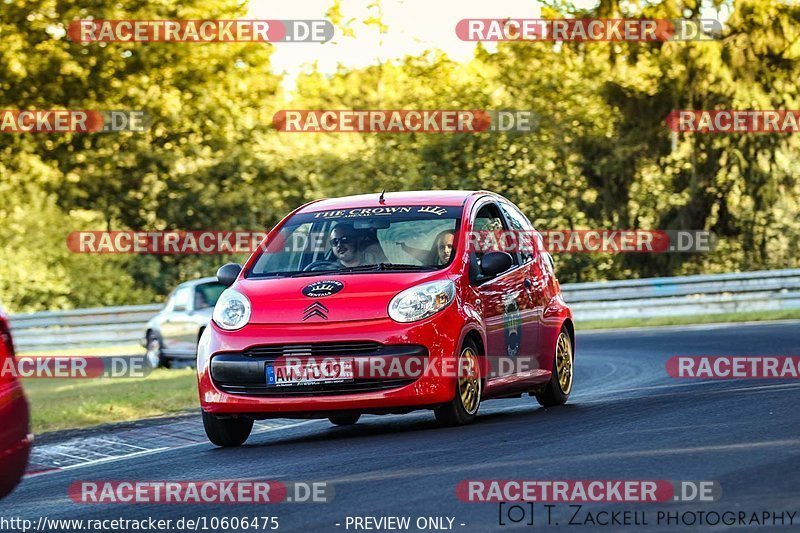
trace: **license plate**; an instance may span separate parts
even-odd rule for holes
[[[303,361],[294,361],[287,363],[281,362],[266,365],[266,380],[268,386],[282,387],[287,386],[306,386],[318,384],[342,383],[352,381],[354,377],[353,368],[353,359],[342,359],[317,361],[313,360]]]

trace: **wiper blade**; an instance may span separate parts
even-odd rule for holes
[[[288,271],[284,272],[269,272],[256,274],[252,274],[247,277],[255,279],[274,277],[290,277],[300,272],[298,271]]]
[[[391,263],[382,263],[378,265],[381,267],[380,270],[404,270],[425,271],[429,271],[436,270],[440,267],[429,265],[415,265],[411,264]]]
[[[319,270],[301,271],[292,273],[289,277],[309,277],[319,275],[325,275],[329,274],[338,273],[342,271],[338,269],[325,269],[323,270]]]
[[[351,267],[343,267],[339,269],[330,269],[306,271],[294,273],[290,277],[307,277],[319,275],[355,273],[362,272],[385,271],[429,271],[436,270],[440,267],[427,265],[400,264],[390,263],[376,263],[378,264],[363,265]]]
[[[412,270],[426,271],[431,270],[436,270],[438,267],[426,265],[400,264],[401,263],[386,263],[382,263],[352,267],[347,267],[340,270],[339,272],[355,272],[378,271],[389,271]]]

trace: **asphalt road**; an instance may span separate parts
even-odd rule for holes
[[[672,355],[800,355],[800,321],[781,323],[578,333],[575,390],[567,406],[543,410],[531,397],[485,402],[477,424],[461,428],[438,429],[428,411],[401,416],[365,417],[354,428],[335,428],[326,421],[316,421],[253,436],[241,449],[219,449],[203,444],[28,478],[9,498],[0,503],[0,517],[49,518],[171,518],[207,516],[277,516],[282,531],[346,531],[347,517],[410,516],[413,524],[418,517],[451,517],[454,529],[475,531],[521,529],[724,531],[738,526],[656,523],[657,511],[775,512],[796,512],[792,528],[786,515],[783,529],[770,522],[761,531],[800,529],[800,380],[754,380],[726,381],[676,380],[667,376],[664,363]],[[542,504],[534,504],[534,527],[498,526],[499,506],[495,503],[462,503],[456,496],[456,484],[464,479],[633,479],[716,480],[724,492],[716,503],[595,504],[584,506],[576,520],[585,524],[586,511],[642,511],[647,525],[567,526],[575,510],[563,503],[554,508],[550,525]],[[326,481],[334,485],[335,498],[328,504],[228,505],[90,505],[71,502],[66,488],[75,480],[191,480],[258,478],[286,481]]]

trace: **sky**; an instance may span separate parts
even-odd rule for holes
[[[385,0],[381,1],[383,22],[389,27],[387,33],[381,35],[377,28],[363,25],[360,21],[378,12],[368,7],[376,0],[343,0],[341,8],[344,20],[357,19],[352,25],[356,38],[343,36],[338,33],[330,43],[276,43],[272,59],[273,69],[279,73],[285,73],[284,88],[291,91],[297,75],[306,70],[315,62],[322,73],[333,73],[339,63],[349,67],[362,67],[382,61],[418,54],[426,50],[435,48],[443,50],[454,60],[467,62],[472,56],[476,43],[460,41],[455,34],[456,23],[463,18],[537,18],[540,14],[539,4],[534,0]],[[325,19],[333,0],[250,0],[250,17],[261,19]],[[491,50],[495,43],[483,43]]]
[[[476,43],[459,41],[454,31],[458,21],[465,18],[540,18],[540,4],[535,0],[381,0],[382,19],[389,29],[383,35],[373,26],[365,26],[361,21],[379,12],[370,6],[377,0],[342,0],[341,8],[344,21],[355,19],[352,26],[356,38],[342,36],[339,31],[329,43],[277,43],[271,60],[273,71],[284,74],[283,86],[290,94],[295,86],[296,76],[310,69],[315,61],[322,73],[334,73],[338,64],[353,68],[363,67],[383,61],[416,55],[433,48],[445,51],[452,60],[467,61],[472,57]],[[249,19],[324,19],[334,0],[249,0]],[[725,9],[719,13],[711,9],[703,9],[703,18],[718,18],[724,22],[728,14]],[[598,0],[572,0],[577,8],[591,8]],[[496,47],[496,43],[486,42],[483,46],[492,52]]]

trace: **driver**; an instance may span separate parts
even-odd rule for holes
[[[339,223],[333,229],[330,236],[330,242],[334,256],[343,267],[353,267],[363,265],[363,252],[360,248],[358,234],[351,223]]]

